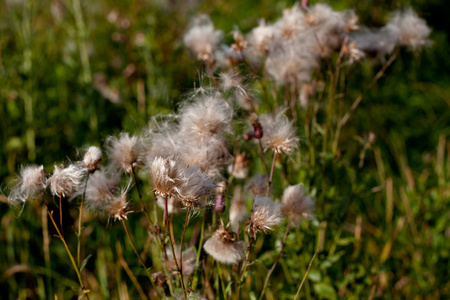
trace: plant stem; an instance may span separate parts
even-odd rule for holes
[[[400,52],[400,48],[397,48],[396,50],[389,59],[382,67],[381,69],[376,75],[371,82],[368,88],[363,92],[359,95],[353,103],[350,109],[338,123],[338,125],[336,131],[335,138],[333,142],[333,148],[336,149],[338,144],[340,135],[341,129],[348,121],[350,119],[351,115],[356,109],[362,100],[365,93],[366,92],[372,88],[376,83],[384,74],[388,67],[392,64],[399,54]]]
[[[44,201],[45,207],[46,205],[47,212],[58,234],[58,236],[62,242],[71,261],[73,269],[75,270],[81,289],[84,295],[88,300],[89,298],[87,294],[90,291],[86,290],[86,289],[82,280],[80,272],[78,268],[75,260],[66,242],[53,217],[53,212],[50,212],[48,207],[46,203]]]
[[[186,231],[187,226],[189,222],[189,216],[191,208],[189,206],[188,208],[185,221],[183,233],[180,246],[180,271],[182,274],[183,268],[183,262],[182,255],[183,247]]]
[[[269,194],[271,185],[272,182],[274,169],[277,155],[277,153],[275,150],[274,154],[271,167],[270,176],[268,180],[268,185],[266,193],[266,198]]]
[[[168,209],[168,197],[165,197],[165,219],[167,231],[167,235],[168,235],[171,248],[173,257],[177,270],[179,274],[180,281],[183,292],[185,298],[187,298],[187,294],[186,289],[184,284],[183,275],[181,272],[178,262],[177,257],[175,252],[173,239],[170,230],[169,222]]]
[[[318,247],[311,260],[308,267],[306,272],[303,278],[298,290],[294,299],[295,300],[298,298],[299,294],[304,283],[309,272],[313,262],[316,256],[319,251],[320,248]]]
[[[82,193],[82,198],[80,206],[79,215],[78,230],[78,234],[77,253],[77,262],[79,268],[80,266],[80,261],[81,245],[81,241],[82,221],[82,215],[85,197],[87,186],[88,181],[89,177],[89,173],[88,172],[86,179],[84,190],[83,195]]]
[[[142,197],[138,183],[137,178],[135,172],[135,168],[132,164],[132,171],[133,177],[137,190],[139,198],[141,205],[141,209],[147,217],[148,220],[149,218],[148,214],[147,216],[147,211],[143,202]]]
[[[222,271],[220,267],[220,264],[217,260],[216,263],[218,271],[219,280],[221,284],[222,291],[224,299],[227,299],[227,295],[224,282],[223,280],[223,276]]]
[[[275,268],[280,258],[284,253],[283,249],[286,242],[287,237],[289,233],[289,231],[291,224],[291,219],[289,219],[285,234],[280,248],[280,252],[273,264],[267,275],[265,279],[264,285],[260,296],[259,299],[260,300],[262,299],[265,293],[265,291],[267,287],[269,279]]]
[[[247,248],[246,257],[244,263],[242,267],[241,274],[238,284],[238,289],[236,295],[237,298],[235,299],[239,299],[240,297],[240,292],[241,286],[248,264],[251,248],[255,238],[255,233],[251,227],[250,228],[250,237],[249,244]]]
[[[138,252],[133,242],[130,234],[126,225],[125,221],[126,220],[122,218],[122,223],[127,236],[134,251],[139,261],[145,270],[150,281],[153,287],[159,296],[161,298],[162,298],[154,283],[150,273],[145,264],[145,263]]]
[[[262,144],[261,139],[258,139],[259,143],[259,146],[261,154],[261,158],[263,162],[264,165],[267,178],[269,177],[269,173],[267,165],[264,154],[264,150]]]
[[[64,237],[63,226],[63,222],[62,218],[63,220],[62,213],[62,198],[60,194],[59,198],[59,202],[60,218],[60,222],[61,232],[61,236]]]

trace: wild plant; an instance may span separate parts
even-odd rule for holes
[[[105,221],[112,227],[119,222],[148,280],[138,280],[136,271],[120,256],[116,257],[141,298],[212,299],[274,299],[266,296],[274,272],[285,254],[289,235],[295,235],[290,246],[301,233],[308,230],[318,237],[316,241],[302,239],[310,245],[308,268],[297,270],[304,273],[291,292],[294,299],[298,299],[315,258],[323,249],[324,237],[320,233],[327,215],[316,202],[328,188],[324,180],[319,187],[311,184],[320,160],[338,159],[346,147],[341,142],[342,134],[364,97],[366,90],[362,90],[351,104],[346,97],[346,83],[353,67],[363,60],[373,60],[378,71],[367,87],[372,89],[399,54],[403,47],[416,51],[429,44],[430,28],[412,9],[395,12],[383,28],[368,29],[358,24],[358,16],[352,11],[336,11],[324,4],[307,5],[307,1],[284,10],[282,16],[272,24],[263,19],[247,35],[235,29],[231,46],[224,43],[225,34],[214,27],[211,17],[202,15],[194,19],[183,37],[184,45],[206,75],[200,79],[200,85],[187,95],[177,111],[166,117],[154,116],[149,125],[137,133],[124,132],[106,139],[103,147],[89,147],[80,161],[55,166],[52,174],[46,172],[43,166],[24,166],[8,198],[11,204],[27,210],[26,203],[34,199],[44,207],[70,260],[70,265],[78,280],[80,298],[99,297],[91,274],[85,270],[90,254],[83,259],[83,238],[84,222]],[[133,218],[149,232],[145,242],[134,236],[129,222]],[[79,207],[75,223],[70,225],[64,218],[68,205]],[[117,246],[117,255],[122,252],[120,242]],[[137,193],[138,200],[133,198],[133,188]],[[108,235],[108,227],[101,233]]]

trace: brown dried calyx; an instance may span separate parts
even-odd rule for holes
[[[167,278],[165,274],[161,272],[157,272],[152,274],[152,278],[153,278],[157,286],[162,287],[164,287],[163,288],[167,286]]]
[[[215,233],[216,236],[224,243],[233,243],[237,240],[236,235],[231,229],[221,226]]]

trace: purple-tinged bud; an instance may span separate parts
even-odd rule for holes
[[[217,194],[216,195],[215,208],[215,212],[221,213],[224,212],[225,208],[225,197],[223,193],[219,193]]]
[[[263,136],[263,129],[259,120],[258,116],[254,113],[252,113],[250,117],[254,131],[253,132],[253,136],[258,139],[261,139]]]

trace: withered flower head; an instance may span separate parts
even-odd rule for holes
[[[248,227],[248,230],[252,230],[255,232],[261,232],[266,233],[271,230],[273,230],[273,227],[281,224],[284,219],[281,212],[280,208],[280,204],[273,202],[269,197],[264,197],[254,196],[254,205]]]
[[[164,273],[160,272],[154,272],[156,273],[152,273],[151,275],[157,286],[165,288],[167,284],[167,277]]]
[[[181,178],[181,171],[176,161],[169,158],[156,157],[153,161],[151,165],[150,175],[153,183],[153,187],[156,194],[165,197],[173,196],[177,193],[175,189],[176,186],[179,185]]]
[[[193,25],[186,33],[183,39],[185,46],[189,49],[191,53],[197,57],[197,59],[209,62],[213,61],[213,55],[215,50],[221,41],[223,37],[222,31],[215,29],[213,24],[209,16],[205,15],[201,15],[194,20]]]
[[[85,197],[85,205],[86,209],[92,213],[99,215],[103,215],[108,212],[109,207],[114,198],[114,193],[118,190],[118,186],[120,179],[119,174],[107,174],[105,171],[101,170],[96,172],[90,176],[87,182]],[[80,195],[84,192],[80,189],[77,193]]]
[[[39,197],[43,193],[46,188],[47,184],[47,180],[45,174],[43,166],[27,166],[21,168],[20,174],[17,179],[17,182],[8,198],[9,204],[15,205],[19,203],[23,203],[27,200]]]
[[[266,175],[260,174],[258,174],[253,177],[250,182],[246,185],[246,189],[248,189],[252,190],[253,194],[259,196],[263,196],[266,194],[267,190],[268,179]]]
[[[289,216],[295,224],[298,224],[302,218],[311,218],[315,216],[312,213],[315,206],[314,200],[311,195],[307,194],[303,184],[300,183],[294,186],[290,186],[286,188],[283,194],[281,211],[287,216]]]
[[[90,146],[92,147],[89,147],[85,154],[83,159],[83,163],[84,167],[88,170],[89,173],[94,173],[98,168],[98,166],[101,161],[102,157],[102,153],[100,148],[94,146]]]
[[[207,201],[210,196],[214,195],[214,193],[216,186],[209,177],[208,177],[202,172],[198,166],[190,166],[183,171],[181,180],[180,185],[176,188],[177,192],[177,196],[185,207],[198,208],[208,205]]]
[[[142,139],[136,136],[131,136],[127,133],[121,133],[119,138],[112,136],[107,139],[106,144],[108,155],[113,165],[126,172],[131,174],[133,168],[142,163],[143,155],[143,151],[144,147]]]
[[[410,46],[414,50],[419,49],[429,44],[428,37],[431,31],[431,30],[423,19],[419,18],[417,14],[410,8],[402,12],[398,11],[394,13],[392,18],[385,27],[390,35],[397,39],[398,44],[405,46]]]
[[[133,212],[127,200],[127,193],[128,187],[126,190],[122,191],[120,195],[116,197],[114,197],[109,207],[109,211],[110,215],[115,218],[114,219],[115,221],[118,220],[120,221],[124,219],[127,219],[128,215]]]
[[[297,147],[299,139],[295,134],[295,129],[291,121],[284,115],[284,110],[275,115],[264,115],[260,118],[265,134],[262,138],[262,142],[265,147],[271,149],[277,153],[285,153],[289,154],[293,149]]]
[[[61,197],[69,197],[79,189],[83,178],[85,174],[85,169],[79,167],[73,164],[72,164],[65,168],[56,166],[55,167],[53,174],[48,180],[52,194]]]
[[[221,226],[218,230],[215,231],[212,237],[205,242],[204,247],[205,251],[210,255],[216,260],[222,263],[229,264],[236,264],[244,258],[244,246],[242,241],[237,241],[235,233],[225,227]]]
[[[195,101],[187,105],[181,109],[180,120],[180,129],[185,133],[191,134],[194,137],[202,141],[216,134],[222,133],[230,124],[233,114],[233,109],[225,100],[220,93],[216,92],[208,92],[195,97]]]

